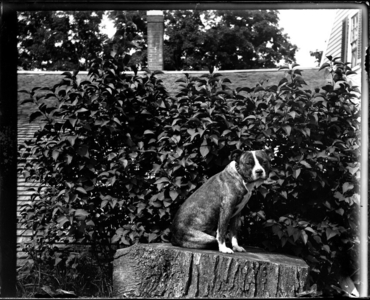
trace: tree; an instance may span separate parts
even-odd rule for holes
[[[19,23],[18,27],[19,51],[19,62],[18,66],[26,70],[40,69],[45,70],[71,70],[75,69],[86,70],[92,60],[102,54],[116,56],[124,64],[130,66],[139,64],[146,65],[146,30],[145,11],[108,11],[108,16],[115,24],[116,32],[112,39],[100,31],[104,11],[43,11],[31,12],[25,11],[18,14]],[[131,51],[136,48],[140,51]]]
[[[184,68],[186,69],[192,67],[193,69],[198,70],[203,68],[205,63],[203,60],[205,53],[202,48],[204,44],[205,31],[205,27],[201,19],[201,13],[198,11],[179,10],[175,11],[165,11],[164,15],[165,23],[164,59],[164,69],[176,69],[178,70]],[[203,13],[207,14],[207,10]],[[169,39],[165,39],[167,35]]]
[[[147,32],[146,11],[141,11],[135,10],[133,11],[107,11],[108,18],[113,21],[116,29],[116,32],[112,39],[108,42],[108,47],[112,56],[117,58],[125,65],[135,68],[139,65],[144,68],[147,64]]]
[[[80,68],[85,70],[93,57],[103,52],[103,43],[109,38],[104,34],[100,33],[99,25],[101,24],[103,11],[88,12],[76,11],[67,12],[55,11],[25,11],[18,13],[18,20],[19,58],[19,67],[28,70],[36,69],[47,70],[70,70]]]
[[[318,68],[320,65],[323,53],[323,51],[320,51],[316,49],[316,51],[310,51],[310,56],[316,57],[315,58],[315,63],[316,61]]]
[[[278,12],[274,10],[226,10],[204,11],[177,10],[177,11],[165,11],[165,33],[168,37],[165,41],[165,69],[206,69],[210,65],[216,66],[224,70],[229,69],[252,69],[276,67],[281,59],[294,63],[297,47],[289,42],[288,34],[283,34],[283,29],[278,27]]]

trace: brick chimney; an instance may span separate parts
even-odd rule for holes
[[[148,67],[150,71],[159,70],[163,70],[163,46],[164,24],[164,20],[163,11],[155,10],[147,11],[147,25],[148,47]]]

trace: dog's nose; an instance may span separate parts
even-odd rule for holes
[[[263,174],[263,170],[261,169],[257,169],[256,172],[257,175],[261,176]]]

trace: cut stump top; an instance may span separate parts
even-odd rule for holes
[[[272,253],[256,248],[247,248],[245,253],[226,254],[212,250],[204,250],[183,248],[164,243],[139,244],[126,248],[117,250],[113,264],[113,290],[115,297],[167,297],[177,298],[210,297],[214,298],[231,297],[295,297],[307,289],[307,278],[309,267],[302,259],[288,255]]]
[[[214,250],[206,250],[185,248],[174,246],[168,243],[154,243],[152,244],[138,244],[140,248],[161,249],[172,249],[178,251],[205,254],[244,259],[248,261],[263,262],[268,262],[277,264],[281,264],[293,266],[298,266],[308,268],[307,263],[303,260],[297,257],[285,254],[271,253],[259,248],[249,247],[244,247],[247,252],[235,252],[231,254],[222,253]],[[116,259],[125,254],[131,250],[129,246],[128,248],[118,249],[114,257]],[[137,245],[131,246],[133,247]]]

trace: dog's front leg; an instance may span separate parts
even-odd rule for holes
[[[232,249],[236,252],[246,252],[246,251],[243,247],[239,246],[237,238],[238,228],[239,230],[240,213],[236,214],[238,215],[233,216],[230,222],[230,227],[231,239]]]
[[[216,240],[217,238],[219,249],[219,251],[223,253],[234,253],[234,251],[226,246],[225,239],[230,219],[232,215],[232,207],[230,199],[226,196],[224,196],[221,203],[220,212],[217,231]]]

